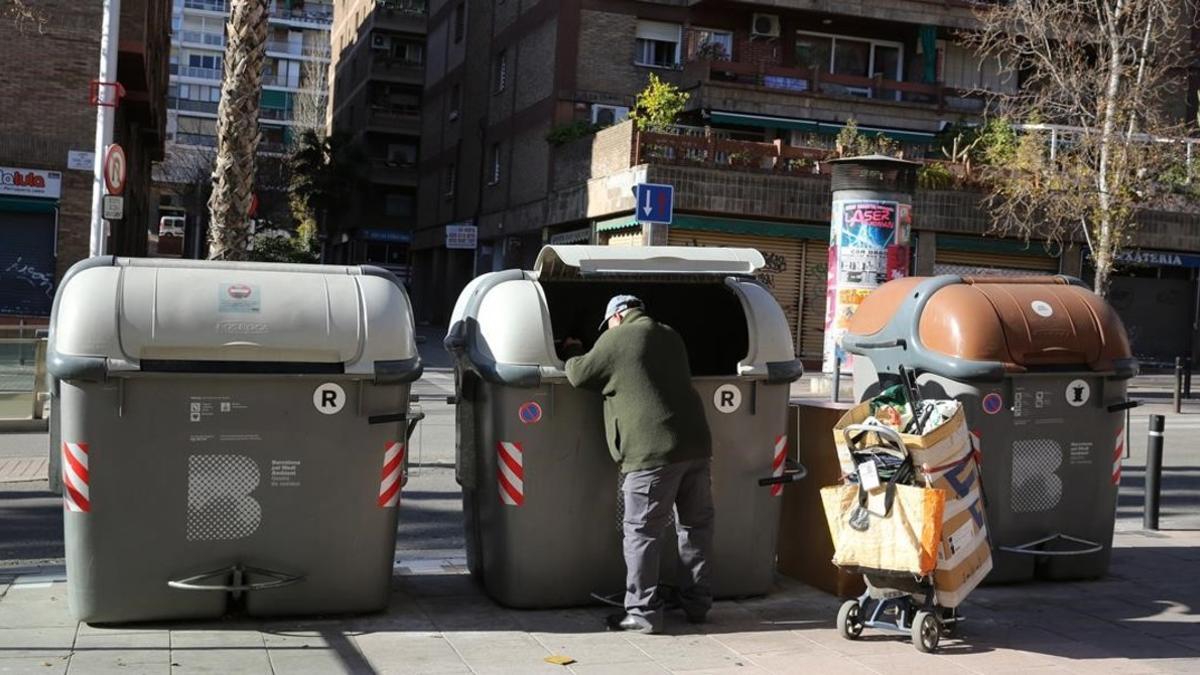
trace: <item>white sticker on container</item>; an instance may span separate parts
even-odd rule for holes
[[[740,408],[742,397],[741,391],[736,385],[730,384],[724,384],[716,389],[713,396],[713,403],[717,410],[723,413],[732,413],[736,411]]]
[[[342,410],[346,401],[346,395],[342,387],[335,383],[326,383],[321,385],[314,391],[313,398],[313,403],[318,412],[328,415],[336,414]]]
[[[1052,316],[1054,312],[1052,307],[1049,303],[1039,300],[1031,302],[1031,308],[1034,313],[1044,318],[1048,318]]]
[[[1087,403],[1090,397],[1090,386],[1087,381],[1081,379],[1077,379],[1070,382],[1067,387],[1065,394],[1067,402],[1074,407],[1080,407]]]

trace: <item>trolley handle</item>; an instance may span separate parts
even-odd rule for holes
[[[852,451],[861,449],[859,443],[867,433],[876,433],[882,440],[891,444],[901,458],[908,454],[903,441],[899,433],[890,427],[884,425],[864,424],[850,424],[842,430],[848,448]]]

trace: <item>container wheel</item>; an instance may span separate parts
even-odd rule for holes
[[[857,600],[848,600],[843,603],[839,609],[837,617],[837,623],[839,631],[843,638],[850,640],[857,639],[862,633],[864,626],[862,618],[862,608]]]
[[[940,640],[942,628],[938,619],[932,612],[922,610],[917,612],[913,619],[911,629],[912,642],[915,648],[922,653],[932,653],[936,651]]]

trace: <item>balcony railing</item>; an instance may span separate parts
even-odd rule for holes
[[[329,44],[309,45],[284,41],[272,40],[267,43],[266,48],[268,52],[280,53],[297,56],[305,56],[328,59],[332,53]]]
[[[419,126],[420,116],[419,106],[395,106],[391,107],[373,106],[368,110],[368,125],[380,127],[399,128],[413,128]]]
[[[183,5],[185,9],[192,9],[216,12],[226,12],[228,9],[228,3],[224,0],[184,0]]]
[[[372,60],[372,71],[375,75],[396,77],[422,78],[424,73],[423,62],[380,54]]]
[[[259,119],[264,119],[282,121],[290,121],[294,119],[294,114],[292,110],[275,108],[260,108],[259,115]]]
[[[180,40],[184,43],[201,45],[215,47],[223,47],[225,43],[225,39],[223,34],[191,30],[180,31]]]
[[[798,68],[718,60],[698,60],[687,63],[684,69],[684,82],[733,83],[784,92],[858,98],[928,105],[970,112],[983,112],[984,101],[967,92],[942,85],[891,80],[881,76],[863,77],[823,72],[817,69]]]
[[[222,79],[222,73],[221,69],[181,66],[173,64],[170,67],[170,73],[173,75],[218,81]]]
[[[175,140],[178,144],[185,145],[190,145],[208,147],[216,147],[217,143],[216,137],[212,135],[187,133],[175,133]]]
[[[832,153],[827,149],[786,146],[780,139],[773,142],[754,142],[720,138],[714,135],[699,136],[646,132],[635,132],[633,165],[653,163],[714,168],[731,168],[770,173],[797,175],[822,173],[822,163]]]
[[[216,114],[218,110],[219,103],[217,102],[194,100],[176,97],[168,97],[168,107],[172,109],[186,111]]]

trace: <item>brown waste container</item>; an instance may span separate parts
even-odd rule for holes
[[[853,317],[841,346],[855,357],[853,367],[856,398],[865,400],[896,381],[901,367],[915,372],[922,397],[962,401],[974,443],[981,454],[981,469],[994,564],[989,581],[1090,578],[1105,575],[1109,564],[1121,460],[1124,448],[1127,380],[1138,372],[1122,323],[1104,299],[1069,277],[962,277],[949,275],[929,278],[915,277],[889,282],[869,295]]]

